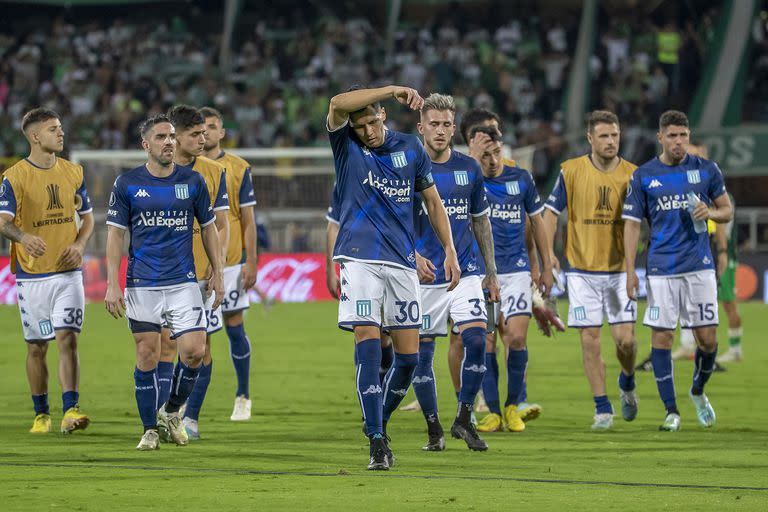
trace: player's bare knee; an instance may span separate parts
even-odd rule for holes
[[[614,340],[618,351],[621,353],[628,354],[636,352],[636,341],[633,335],[627,335],[625,336],[620,336]]]
[[[46,356],[48,347],[48,342],[27,342],[28,356],[33,359],[37,359],[44,360]]]
[[[526,336],[521,333],[510,333],[509,335],[505,335],[505,341],[508,346],[513,350],[523,350],[527,347]]]
[[[71,353],[77,351],[77,335],[75,332],[67,330],[57,331],[56,340],[57,346],[60,353]]]
[[[716,333],[716,329],[713,327],[706,327],[708,328],[694,329],[694,336],[699,347],[706,352],[711,352],[715,350],[717,344]]]
[[[160,350],[155,344],[147,342],[138,342],[136,348],[136,355],[137,363],[140,368],[155,368],[160,359]]]
[[[235,327],[243,324],[243,315],[242,311],[231,313],[223,313],[225,324],[228,327]]]

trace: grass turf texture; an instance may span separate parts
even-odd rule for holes
[[[101,305],[89,305],[80,344],[82,407],[94,420],[87,431],[68,436],[27,434],[33,415],[24,369],[25,350],[16,307],[0,307],[2,349],[0,399],[0,509],[145,510],[159,506],[265,510],[401,510],[473,510],[532,507],[542,510],[591,510],[619,506],[627,510],[670,510],[693,509],[764,510],[768,501],[768,464],[765,457],[766,419],[764,387],[768,348],[761,340],[768,327],[765,304],[742,304],[746,361],[714,375],[706,389],[719,418],[716,427],[706,431],[698,425],[688,396],[693,362],[676,362],[675,380],[683,421],[680,433],[658,432],[664,413],[651,372],[637,372],[641,411],[635,422],[627,423],[617,416],[613,432],[591,433],[593,403],[581,366],[581,355],[576,331],[571,330],[550,341],[530,328],[529,399],[543,404],[544,414],[522,434],[501,433],[484,435],[491,449],[485,453],[470,453],[461,441],[448,439],[445,453],[426,453],[419,450],[427,438],[421,413],[396,412],[389,428],[398,465],[389,472],[367,472],[368,445],[360,430],[360,412],[355,391],[351,336],[335,328],[336,304],[330,303],[279,305],[266,313],[257,305],[247,316],[246,327],[252,342],[252,393],[254,416],[248,424],[229,421],[236,381],[224,332],[213,338],[214,375],[199,422],[203,439],[184,448],[166,444],[157,452],[137,452],[134,448],[142,434],[133,392],[134,344],[124,321],[111,320]],[[456,408],[447,369],[446,342],[439,342],[435,360],[441,416],[447,430]],[[49,397],[56,432],[62,415],[57,372],[57,352],[54,344],[49,351],[50,386]],[[618,414],[617,367],[610,339],[603,338],[609,395]],[[639,359],[649,352],[649,329],[638,325]],[[502,402],[505,398],[504,365],[500,360]],[[722,350],[727,347],[725,326],[719,332]]]

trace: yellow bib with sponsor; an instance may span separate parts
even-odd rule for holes
[[[57,158],[54,165],[47,169],[39,168],[25,159],[20,161],[4,172],[3,179],[7,179],[11,186],[16,200],[16,214],[13,223],[24,232],[42,238],[46,244],[46,253],[38,258],[31,257],[19,243],[11,243],[11,259],[12,271],[15,272],[18,264],[24,272],[31,274],[40,274],[71,271],[75,269],[61,266],[57,263],[64,250],[76,240],[78,231],[75,215],[82,205],[82,200],[76,193],[83,183],[83,168],[62,158]]]
[[[218,197],[222,174],[225,172],[225,167],[220,163],[205,157],[200,156],[196,158],[192,166],[194,170],[203,176],[209,193],[212,207],[215,206],[216,198]],[[198,280],[202,280],[205,276],[206,271],[209,265],[209,261],[202,242],[201,229],[199,223],[195,219],[193,227],[193,251],[196,275]]]
[[[568,217],[566,255],[571,267],[575,269],[596,272],[620,272],[625,270],[623,239],[624,222],[621,216],[628,185],[636,166],[622,159],[615,169],[609,172],[602,172],[594,166],[589,155],[565,161],[561,167],[567,198]]]

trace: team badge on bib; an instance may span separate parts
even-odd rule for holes
[[[697,184],[701,182],[700,174],[699,170],[691,170],[687,171],[687,179],[689,184]]]
[[[177,199],[187,199],[189,198],[189,194],[188,185],[186,184],[176,184],[175,187],[175,195]]]
[[[402,168],[406,167],[407,163],[406,156],[404,152],[400,151],[400,152],[391,153],[390,155],[392,162],[393,167],[398,168]]]
[[[517,181],[508,181],[510,182],[506,182],[506,189],[508,194],[511,195],[519,195],[520,193],[519,182]]]
[[[454,171],[454,176],[456,185],[463,186],[465,186],[469,184],[469,180],[468,175],[466,171]]]

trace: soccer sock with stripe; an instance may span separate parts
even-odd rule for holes
[[[635,376],[634,372],[630,375],[625,375],[624,371],[620,371],[618,381],[618,385],[621,390],[626,391],[632,391],[636,388]]]
[[[593,398],[595,405],[595,414],[612,414],[613,410],[612,406],[609,400],[606,395],[601,395],[599,396],[594,396]]]
[[[496,352],[485,352],[485,360],[486,372],[483,378],[482,385],[483,396],[490,412],[501,415],[499,392],[498,389],[499,370]]]
[[[436,341],[420,341],[419,348],[418,361],[412,382],[415,394],[420,405],[425,418],[429,421],[437,417],[438,410],[436,392],[436,385],[433,367],[433,361]]]
[[[660,397],[668,413],[674,412],[677,413],[674,382],[673,365],[671,354],[671,350],[656,348],[652,348],[651,355],[653,370]]]
[[[461,336],[464,347],[464,357],[462,362],[461,375],[461,389],[459,399],[461,404],[473,406],[475,398],[481,387],[486,368],[484,363],[485,359],[486,331],[484,327],[470,327],[462,331]]]
[[[75,391],[67,391],[62,393],[63,412],[65,412],[71,408],[77,406],[79,399],[79,392]]]
[[[527,380],[525,376],[524,377],[523,384],[521,390],[518,400],[518,404],[522,403],[527,402]]]
[[[226,326],[226,330],[230,343],[230,352],[237,379],[237,389],[236,396],[244,396],[249,399],[249,381],[251,345],[245,332],[243,324],[233,326]]]
[[[741,342],[741,338],[743,334],[743,330],[741,326],[737,328],[728,328],[729,344],[730,347],[735,347],[739,346]]]
[[[37,395],[31,395],[36,415],[41,414],[50,414],[50,410],[48,400],[48,393]]]
[[[136,367],[134,372],[135,388],[135,395],[137,406],[141,420],[145,430],[157,428],[157,414],[158,388],[156,368],[148,371],[142,371]]]
[[[419,354],[405,354],[395,353],[395,357],[393,365],[390,369],[385,378],[383,387],[384,391],[383,416],[383,421],[387,422],[394,411],[402,401],[406,394],[412,380],[419,361]]]
[[[170,396],[166,404],[166,412],[171,413],[177,412],[189,397],[193,389],[202,365],[195,368],[190,367],[185,364],[179,359],[174,370],[171,392]]]
[[[717,344],[714,350],[709,353],[704,352],[701,348],[697,348],[694,361],[695,363],[695,368],[691,393],[694,395],[699,395],[703,394],[704,387],[711,376],[716,358],[717,350]]]
[[[508,392],[505,406],[514,405],[518,405],[520,395],[524,385],[526,368],[528,363],[528,353],[527,348],[522,350],[515,350],[510,347],[507,360],[507,382]]]
[[[174,366],[173,362],[159,361],[157,368],[157,378],[159,389],[159,394],[157,406],[158,409],[165,403],[167,402],[170,395]]]
[[[382,390],[378,374],[381,362],[381,352],[380,339],[375,338],[362,341],[356,344],[356,383],[367,434],[370,437],[383,434],[382,417]]]
[[[211,380],[212,368],[212,360],[211,363],[207,365],[205,364],[201,365],[199,373],[193,389],[187,401],[187,407],[185,412],[185,416],[196,421],[198,420],[200,411]]]

